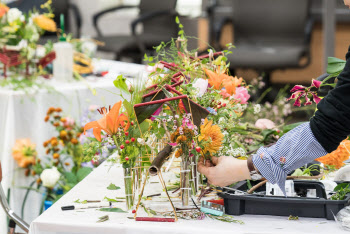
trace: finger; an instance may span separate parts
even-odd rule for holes
[[[206,160],[205,162],[205,166],[209,167],[213,167],[214,166],[210,160]]]
[[[202,174],[206,176],[208,178],[210,174],[210,172],[213,168],[212,167],[208,167],[203,164],[203,162],[199,162],[198,165],[198,171]]]
[[[214,163],[212,164],[216,166],[218,164],[219,158],[217,157],[211,157],[211,162]]]

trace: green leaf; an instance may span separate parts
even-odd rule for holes
[[[328,57],[328,60],[327,73],[330,74],[336,73],[342,71],[344,68],[346,61],[333,57]]]
[[[120,208],[101,208],[98,210],[106,212],[111,212],[124,213],[128,213]]]
[[[176,16],[175,21],[178,25],[180,22],[178,16]]]
[[[124,98],[123,105],[125,108],[127,112],[129,117],[132,116],[133,112],[133,106],[130,102],[125,99]]]
[[[105,199],[110,202],[119,202],[115,199],[109,198],[105,196],[104,199]]]
[[[77,184],[78,183],[78,179],[76,175],[74,173],[70,172],[64,172],[63,174],[65,178],[67,181],[67,183]]]
[[[119,75],[113,82],[113,83],[115,86],[117,88],[126,93],[129,93],[128,87],[126,83],[126,79],[127,78],[123,77],[123,75]]]
[[[120,189],[120,187],[115,185],[116,184],[111,183],[110,184],[107,188],[109,190],[116,190]]]
[[[88,167],[82,167],[84,168],[80,168],[77,173],[77,176],[78,182],[82,181],[92,170],[92,168]]]
[[[345,188],[349,187],[349,183],[340,183],[342,184],[338,184],[334,189],[334,191],[338,191],[342,189],[347,189]]]

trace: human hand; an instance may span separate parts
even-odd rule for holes
[[[218,186],[222,187],[227,186],[239,181],[250,179],[250,173],[247,164],[247,160],[241,160],[231,157],[222,156],[218,158],[216,157],[211,157],[211,161],[207,159],[204,164],[204,159],[205,158],[201,157],[198,162],[198,171],[203,174],[208,178],[208,183]]]

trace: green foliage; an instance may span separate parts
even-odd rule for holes
[[[126,83],[126,79],[123,75],[119,75],[113,82],[114,86],[118,89],[125,93],[129,94],[129,90],[127,85]]]
[[[337,193],[333,195],[332,194],[331,200],[344,200],[350,192],[349,183],[344,183],[337,185],[334,190]]]
[[[119,190],[120,188],[121,187],[114,185],[116,184],[111,183],[110,184],[107,188],[109,190]]]

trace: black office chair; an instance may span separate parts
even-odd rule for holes
[[[1,184],[2,180],[2,174],[1,161],[0,164],[0,203],[3,209],[10,220],[9,226],[10,228],[10,233],[14,233],[17,224],[24,232],[28,233],[29,231],[29,225],[17,215],[14,212],[9,206],[3,189]]]
[[[82,20],[80,12],[77,6],[68,0],[52,0],[52,5],[54,16],[55,14],[54,20],[59,28],[60,26],[60,16],[62,13],[65,17],[65,27],[66,33],[72,33],[74,38],[80,38],[80,31],[82,23]],[[18,0],[8,4],[9,7],[13,7],[17,8],[26,14],[34,8],[41,11],[40,5],[48,1],[46,0]],[[58,39],[56,33],[49,32],[45,32],[45,34],[41,36],[39,43],[43,44],[49,40],[56,42]],[[73,22],[70,22],[69,14],[71,11],[73,18]]]
[[[139,6],[129,6],[127,5],[115,7],[101,11],[93,16],[93,23],[98,35],[96,39],[105,43],[105,45],[98,47],[98,50],[115,53],[115,59],[119,60],[123,57],[127,57],[131,58],[136,62],[141,63],[144,53],[151,51],[154,46],[158,46],[162,41],[167,42],[173,37],[177,37],[177,26],[175,22],[176,13],[175,9],[177,0],[168,0],[164,1],[154,0],[141,0]],[[132,22],[131,26],[132,35],[120,35],[104,36],[101,31],[98,25],[98,21],[106,14],[128,8],[139,8],[139,17]],[[141,22],[143,26],[143,33],[139,34],[136,33],[136,28]]]
[[[310,44],[313,25],[313,20],[310,14],[310,0],[263,0],[232,0],[232,18],[223,20],[219,28],[216,32],[216,40],[220,41],[221,29],[227,22],[232,21],[234,28],[234,44],[236,48],[233,53],[228,55],[228,61],[233,72],[238,68],[252,68],[262,73],[265,72],[265,81],[269,86],[270,74],[275,69],[300,68],[306,67],[311,62],[310,51]]]

